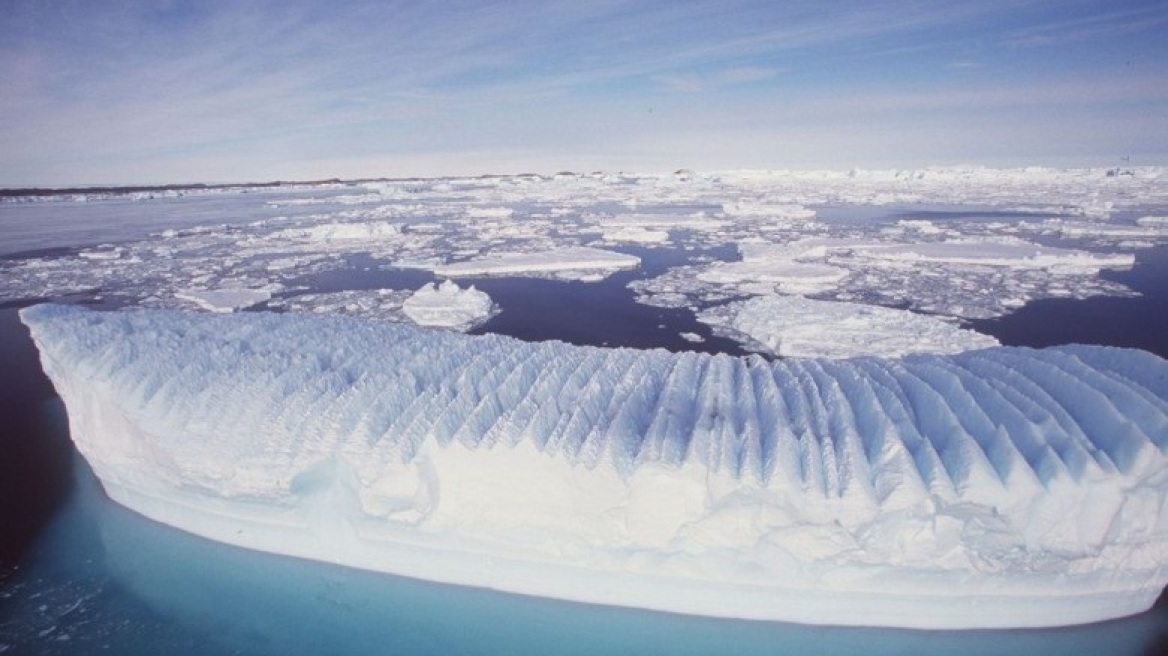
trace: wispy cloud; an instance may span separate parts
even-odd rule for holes
[[[1161,3],[1149,3],[1139,6],[1107,11],[1100,14],[1090,14],[1074,18],[1050,21],[1042,24],[1025,27],[1005,36],[1003,40],[1004,45],[1022,47],[1047,47],[1113,39],[1127,35],[1150,32],[1163,39],[1163,29],[1168,23],[1168,6]]]
[[[476,162],[500,152],[516,162],[588,152],[627,162],[629,136],[651,134],[666,144],[670,130],[695,135],[730,114],[743,130],[772,135],[777,120],[822,111],[842,121],[898,112],[966,112],[973,108],[1098,103],[1079,81],[1051,88],[1045,78],[1081,80],[1079,70],[1053,70],[1055,57],[1006,68],[990,49],[1008,42],[1027,52],[1105,43],[1164,27],[1166,11],[1153,2],[1117,11],[1093,0],[1078,0],[1073,18],[1043,0],[994,0],[958,4],[916,0],[818,2],[603,0],[456,0],[441,3],[346,0],[325,4],[300,0],[161,2],[150,1],[8,0],[0,9],[0,186],[48,172],[80,183],[124,164],[182,180],[216,165],[281,171],[286,162],[380,162],[409,153],[429,166],[452,152],[473,153]],[[1137,86],[1162,82],[1155,68],[1121,85],[1093,89],[1120,101],[1160,103],[1161,97]],[[956,87],[946,76],[980,81],[978,86]]]

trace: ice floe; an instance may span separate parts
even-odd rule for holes
[[[957,327],[949,322],[904,310],[845,302],[812,300],[803,297],[770,295],[757,297],[709,308],[698,313],[699,320],[712,326],[720,333],[736,338],[758,351],[789,357],[849,358],[868,355],[893,358],[915,353],[954,353],[999,345],[993,337]]]
[[[273,289],[224,288],[220,289],[201,290],[195,289],[177,291],[175,295],[179,299],[191,302],[204,309],[214,312],[231,312],[251,307],[267,301],[271,298]]]
[[[1100,254],[1070,249],[1047,247],[1019,240],[990,240],[982,239],[904,244],[851,244],[845,247],[852,250],[855,256],[864,259],[917,263],[921,262],[1004,267],[1043,268],[1053,271],[1095,273],[1104,268],[1121,269],[1130,268],[1134,263],[1134,256],[1128,253]]]
[[[569,279],[598,272],[607,272],[638,267],[640,259],[636,256],[590,247],[558,248],[547,252],[502,253],[469,260],[449,263],[434,267],[434,273],[447,277],[490,276],[524,274],[535,274],[553,273],[560,277]]]
[[[338,292],[304,293],[275,298],[268,303],[269,307],[276,310],[303,313],[332,314],[402,322],[410,320],[402,310],[405,300],[413,294],[411,290],[373,289],[371,290],[347,290]]]
[[[308,226],[301,228],[291,228],[278,231],[270,236],[276,239],[302,239],[311,241],[372,240],[393,238],[399,236],[399,230],[396,224],[382,221],[369,222],[329,223]]]
[[[738,246],[742,259],[737,262],[718,262],[708,265],[696,274],[696,279],[702,282],[734,286],[746,293],[762,293],[775,292],[789,294],[813,294],[837,288],[850,272],[845,268],[820,262],[799,261],[809,257],[808,249],[795,244],[789,245],[743,243]]]
[[[487,294],[477,289],[472,285],[464,290],[451,280],[445,280],[440,285],[428,284],[417,290],[403,302],[402,311],[415,323],[420,325],[464,330],[487,319],[492,315],[494,308],[492,300]]]

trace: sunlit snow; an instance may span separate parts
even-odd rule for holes
[[[741,291],[765,293],[772,291],[790,294],[812,294],[836,289],[849,273],[847,269],[829,264],[808,261],[810,258],[805,248],[798,247],[798,243],[790,245],[745,243],[737,245],[742,260],[735,262],[719,262],[708,265],[696,274],[696,279],[701,282],[732,286]]]
[[[476,289],[473,285],[465,289],[461,288],[454,282],[448,280],[439,285],[428,284],[415,292],[403,302],[402,310],[410,319],[419,325],[460,329],[465,329],[483,321],[491,316],[493,309],[492,299],[485,293]]]
[[[504,253],[435,266],[432,270],[439,275],[451,277],[515,275],[553,273],[559,277],[570,279],[596,272],[611,271],[636,267],[639,263],[639,257],[589,247],[556,248],[547,252]]]
[[[191,302],[204,309],[214,312],[231,312],[247,308],[268,301],[272,295],[272,289],[225,288],[208,290],[180,290],[174,295],[179,299]]]
[[[844,358],[870,355],[898,357],[912,353],[954,353],[998,345],[995,339],[932,317],[895,309],[844,302],[819,301],[796,296],[770,295],[709,308],[698,314],[699,319],[726,334],[740,339],[760,351],[782,356]]]

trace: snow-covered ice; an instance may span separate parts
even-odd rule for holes
[[[750,243],[738,244],[741,261],[728,263],[718,262],[708,265],[697,273],[696,279],[702,282],[734,286],[743,291],[756,291],[760,293],[778,292],[789,294],[813,294],[837,288],[848,275],[848,269],[824,263],[804,261],[813,255],[808,247],[797,244],[785,245]]]
[[[860,257],[873,259],[909,262],[941,262],[987,266],[1037,268],[1068,271],[1083,270],[1094,273],[1104,268],[1130,268],[1134,263],[1134,256],[1127,253],[1103,255],[1067,249],[1045,247],[1024,241],[997,240],[970,240],[906,244],[850,246]]]
[[[417,325],[449,328],[464,330],[489,318],[494,310],[492,299],[484,292],[478,290],[472,285],[464,290],[451,280],[445,280],[440,285],[428,284],[419,289],[404,301],[402,310]]]
[[[42,305],[22,310],[47,372],[67,406],[72,437],[113,499],[153,519],[230,544],[428,579],[576,600],[711,615],[819,623],[952,627],[1067,625],[1132,614],[1150,607],[1168,580],[1168,363],[1142,351],[1078,346],[1039,350],[997,347],[948,356],[783,361],[525,342],[341,317],[262,313],[211,314],[156,310],[97,312],[69,306]]]
[[[999,345],[996,339],[935,318],[903,310],[845,302],[813,300],[797,296],[770,295],[756,297],[706,309],[697,315],[700,320],[764,352],[789,357],[848,358],[867,355],[895,358],[914,353],[954,353]]]
[[[1102,269],[1130,269],[1135,261],[1132,253],[1098,253],[1078,249],[1050,247],[1007,235],[993,234],[953,238],[952,232],[918,220],[907,224],[913,234],[905,236],[906,221],[900,221],[896,227],[871,236],[806,236],[782,243],[763,240],[756,235],[738,243],[739,261],[718,261],[675,268],[654,279],[634,281],[631,285],[645,303],[658,304],[683,294],[681,305],[708,304],[743,295],[794,294],[824,296],[840,301],[863,301],[895,306],[905,305],[923,313],[967,319],[982,319],[1003,315],[1038,297],[1061,296],[1085,297],[1096,294],[1123,293],[1120,287],[1096,277]]]
[[[578,276],[582,272],[608,272],[637,267],[641,261],[636,256],[590,247],[557,248],[548,252],[506,253],[440,265],[433,268],[436,274],[448,277],[491,276],[532,273],[554,273],[564,277]]]
[[[662,243],[667,242],[669,238],[669,232],[662,230],[657,230],[635,225],[607,227],[602,234],[602,238],[606,241],[611,242]]]
[[[189,301],[204,309],[214,312],[231,312],[248,308],[267,301],[271,299],[273,289],[224,288],[205,290],[196,289],[180,290],[174,295],[181,300]]]
[[[383,221],[362,223],[328,223],[299,228],[290,228],[276,232],[272,237],[281,238],[301,239],[309,241],[325,241],[368,240],[393,239],[399,235],[399,230],[395,224]]]
[[[740,171],[675,174],[609,173],[394,180],[126,195],[103,192],[0,199],[0,302],[98,295],[117,304],[157,307],[189,306],[177,295],[185,290],[260,289],[279,284],[290,290],[271,301],[311,311],[337,307],[340,294],[358,295],[381,281],[351,289],[303,289],[304,279],[347,271],[356,257],[374,271],[414,265],[443,277],[512,276],[601,281],[613,271],[641,266],[635,256],[614,249],[661,252],[714,252],[713,260],[673,261],[667,270],[629,283],[642,303],[696,308],[748,295],[791,293],[895,307],[962,319],[986,319],[1007,314],[1037,298],[1132,295],[1126,286],[1099,275],[1100,269],[1131,267],[1133,251],[1168,244],[1168,177],[1157,167],[1132,168],[1119,175],[1108,169],[993,169],[959,168],[873,171]],[[385,300],[367,295],[355,307]],[[399,308],[383,314],[404,320]]]

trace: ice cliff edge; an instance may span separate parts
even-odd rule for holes
[[[216,315],[166,311],[95,312],[71,306],[40,305],[20,312],[41,352],[42,365],[66,404],[73,439],[113,499],[150,518],[226,543],[402,575],[567,599],[709,615],[819,623],[959,628],[1074,624],[1128,615],[1150,607],[1168,580],[1168,362],[1141,351],[1079,345],[1041,350],[1001,347],[948,356],[784,361],[531,343],[491,335],[474,337],[356,319],[252,313]]]

